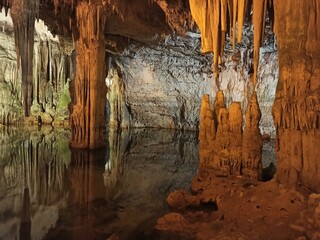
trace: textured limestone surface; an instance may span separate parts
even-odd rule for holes
[[[132,44],[126,50],[122,56],[113,59],[121,76],[121,81],[114,81],[119,85],[121,96],[117,99],[124,99],[116,103],[127,107],[128,117],[119,113],[116,117],[122,126],[147,127],[156,127],[196,129],[199,123],[200,106],[203,94],[209,94],[213,100],[218,89],[212,71],[212,56],[200,54],[200,34],[189,32],[186,38],[169,36],[162,44],[152,47],[142,46]],[[240,102],[242,109],[246,109],[252,90],[251,76],[252,70],[252,58],[253,50],[251,45],[252,37],[249,33],[248,25],[244,31],[242,44],[237,45],[237,49],[233,51],[230,43],[226,45],[225,53],[220,68],[219,82],[220,88],[225,94],[227,107],[233,101]],[[267,35],[265,47],[261,48],[260,61],[260,66],[258,74],[257,95],[262,115],[260,126],[262,132],[275,136],[275,130],[272,119],[271,108],[273,103],[278,76],[277,63],[277,53],[273,36]],[[113,76],[109,74],[108,79],[112,82]],[[114,92],[109,93],[114,96]]]

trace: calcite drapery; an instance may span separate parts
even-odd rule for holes
[[[15,38],[18,66],[21,64],[24,101],[25,116],[29,116],[32,103],[33,99],[33,57],[34,41],[35,19],[38,12],[39,4],[39,0],[12,0],[11,14],[14,26]]]
[[[288,1],[274,0],[275,16],[275,30],[277,37],[279,56],[279,80],[276,93],[276,98],[273,107],[273,115],[275,124],[277,129],[276,150],[278,165],[278,170],[277,177],[282,183],[296,184],[300,183],[316,191],[320,192],[320,160],[319,162],[320,150],[319,146],[320,140],[320,85],[319,81],[320,75],[320,6],[319,1],[311,1],[307,0],[299,1],[290,0]]]
[[[73,102],[71,118],[71,129],[72,131],[71,146],[78,148],[88,148],[92,149],[105,145],[105,136],[106,116],[105,112],[106,98],[106,91],[105,78],[106,74],[105,59],[105,44],[104,29],[106,17],[105,12],[105,5],[100,1],[93,3],[89,3],[84,1],[78,3],[76,9],[79,38],[76,44],[76,69],[73,93]]]
[[[267,7],[267,0],[252,1],[244,0],[189,0],[192,15],[200,29],[202,37],[202,52],[214,52],[214,71],[216,79],[218,75],[218,64],[224,48],[226,34],[229,30],[231,38],[233,42],[233,46],[235,49],[236,37],[238,35],[238,42],[241,42],[242,38],[242,28],[244,24],[244,20],[247,12],[253,7],[254,41],[254,72],[255,70],[253,81],[255,86],[257,82],[257,75],[259,59],[259,49],[262,45],[264,33]],[[268,8],[272,13],[273,9]],[[236,32],[237,26],[238,28],[238,32]]]

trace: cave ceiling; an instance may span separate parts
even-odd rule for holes
[[[91,4],[106,4],[106,22],[105,31],[107,48],[112,49],[122,49],[132,40],[148,44],[152,44],[156,43],[167,35],[173,32],[183,34],[194,25],[190,12],[188,0],[180,0],[176,1],[168,0],[114,0],[102,1],[91,1]],[[82,1],[72,0],[40,0],[35,10],[37,17],[43,20],[49,28],[52,33],[66,40],[77,40],[78,36],[76,13],[76,5]],[[21,2],[21,5],[29,0],[0,0],[0,10],[4,6],[7,12],[14,2]]]

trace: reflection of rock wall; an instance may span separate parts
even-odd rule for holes
[[[66,192],[66,168],[69,164],[70,152],[68,145],[69,134],[64,131],[58,131],[52,132],[51,129],[36,130],[29,132],[20,129],[4,128],[0,128],[0,190],[0,207],[1,215],[5,213],[6,218],[0,219],[0,239],[14,239],[18,237],[19,231],[20,218],[27,209],[23,210],[23,199],[29,199],[23,193],[28,192],[30,203],[31,221],[31,239],[41,239],[49,228],[58,220],[58,207],[65,206],[68,194]]]
[[[33,81],[33,100],[31,110],[31,114],[32,118],[29,119],[30,123],[37,123],[37,117],[41,116],[43,124],[51,124],[54,120],[56,125],[63,124],[63,121],[69,117],[68,105],[70,101],[69,90],[69,84],[68,79],[73,78],[73,69],[71,57],[62,51],[59,44],[59,40],[53,37],[41,21],[36,23],[36,33],[34,47],[34,51],[33,70],[34,74]],[[4,17],[4,11],[0,13],[0,25],[5,31],[0,31],[0,94],[1,98],[0,107],[0,124],[16,124],[23,120],[23,101],[21,81],[21,68],[17,69],[17,64],[14,40],[14,35],[12,25],[12,21],[10,17]]]
[[[125,226],[127,233],[141,226],[137,226],[138,223],[143,226],[147,226],[148,219],[155,219],[162,214],[165,207],[165,200],[169,192],[173,190],[188,187],[190,184],[192,177],[196,174],[198,162],[198,147],[196,134],[192,132],[176,132],[171,130],[159,129],[136,129],[131,131],[113,132],[109,132],[109,140],[110,144],[109,157],[104,175],[107,192],[107,199],[117,205],[120,209],[117,213],[119,220],[114,221],[110,227],[119,230]]]

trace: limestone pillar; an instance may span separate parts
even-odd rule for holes
[[[106,11],[105,7],[101,1],[89,2],[83,1],[78,3],[76,8],[77,22],[79,33],[79,38],[76,43],[76,70],[74,84],[74,89],[72,102],[71,127],[72,134],[71,141],[71,146],[77,148],[88,148],[93,149],[105,145],[105,132],[106,118],[105,114],[106,96],[106,91],[105,78],[106,74],[105,57],[105,43],[104,30],[106,15]]]

